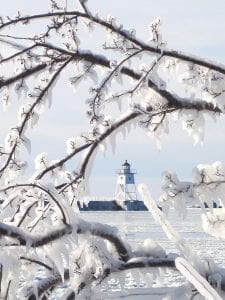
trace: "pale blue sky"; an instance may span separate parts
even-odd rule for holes
[[[224,155],[225,151],[225,118],[216,124],[210,120],[206,125],[207,130],[204,144],[193,146],[193,141],[181,129],[181,124],[172,126],[171,133],[162,144],[162,150],[158,151],[155,143],[144,131],[137,129],[130,134],[125,141],[119,135],[117,141],[117,151],[115,156],[109,148],[104,158],[102,152],[97,155],[90,180],[92,195],[113,195],[116,181],[115,170],[119,168],[122,162],[127,159],[138,172],[137,182],[144,182],[148,184],[154,195],[158,195],[160,188],[160,177],[163,170],[172,169],[177,172],[181,179],[186,180],[190,178],[193,167],[199,163],[210,163],[219,160],[225,163]],[[107,1],[103,0],[89,0],[89,5],[93,11],[99,12],[101,16],[113,15],[118,19],[118,23],[123,23],[125,28],[135,28],[139,37],[148,40],[148,26],[156,17],[160,17],[163,22],[162,30],[168,47],[176,50],[180,50],[225,64],[225,40],[224,36],[225,20],[224,16],[225,4],[224,0],[191,0],[187,1],[175,0],[140,0],[136,1],[122,0]],[[83,90],[75,94],[63,85],[66,84],[62,78],[54,93],[52,110],[45,112],[41,117],[40,122],[34,131],[34,140],[32,154],[32,159],[39,152],[47,151],[51,159],[57,159],[61,153],[65,151],[65,142],[68,137],[75,136],[86,126],[85,115],[85,94]],[[47,0],[6,0],[1,10],[2,15],[7,14],[11,15],[16,14],[19,9],[26,14],[43,11],[46,6]],[[12,108],[9,114],[5,115],[0,114],[1,118],[1,144],[8,124],[15,125],[16,117]],[[76,2],[68,0],[68,5]]]

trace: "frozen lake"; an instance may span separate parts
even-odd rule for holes
[[[147,238],[151,238],[160,244],[167,252],[179,253],[175,245],[170,241],[169,241],[159,225],[156,224],[149,212],[126,212],[116,211],[112,212],[82,212],[81,215],[86,221],[100,222],[111,225],[118,226],[121,236],[134,246],[142,242]],[[225,267],[225,259],[224,255],[225,241],[217,239],[203,232],[201,225],[201,213],[200,209],[195,208],[191,208],[187,210],[187,215],[185,219],[179,217],[172,209],[167,217],[173,226],[190,245],[192,249],[199,253],[200,256],[212,257],[216,263],[224,267]],[[160,284],[160,286],[168,284],[172,287],[179,285],[184,281],[180,274],[174,274],[174,276],[166,276],[164,284]],[[104,299],[117,299],[116,292],[108,297],[104,296]],[[144,295],[137,298],[126,297],[126,295],[122,298],[131,299],[147,299]],[[158,295],[150,299],[161,299],[164,297]],[[135,287],[140,290],[139,286]]]
[[[167,252],[177,252],[176,246],[168,240],[161,228],[154,220],[149,212],[133,212],[115,211],[113,212],[82,212],[81,215],[86,221],[100,222],[118,227],[121,235],[123,237],[132,244],[142,243],[147,238],[151,238],[158,242],[163,248],[167,249]],[[225,241],[217,239],[203,232],[201,225],[201,213],[200,209],[194,208],[187,209],[187,215],[185,219],[179,217],[172,209],[169,213],[168,218],[173,226],[191,245],[196,251],[202,255],[208,254],[214,258],[216,262],[225,266],[225,259],[224,255],[218,255],[224,252],[225,245]]]

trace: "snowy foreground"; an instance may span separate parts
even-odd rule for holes
[[[184,282],[184,278],[178,272],[168,273],[163,279],[160,275],[160,270],[151,270],[146,274],[149,279],[149,286],[144,285],[139,272],[138,271],[130,273],[129,271],[124,272],[120,278],[116,278],[115,273],[113,278],[109,277],[107,281],[102,283],[102,291],[93,298],[98,300],[109,299],[127,299],[131,300],[142,299],[164,299],[165,294],[168,294],[168,288],[172,292],[174,288],[180,285]],[[112,225],[118,226],[121,236],[137,247],[146,239],[150,238],[157,242],[168,252],[178,253],[178,251],[173,243],[169,241],[160,227],[154,221],[149,212],[86,212],[81,214],[83,218],[89,221],[96,221]],[[168,218],[174,227],[190,244],[190,246],[202,256],[212,257],[218,265],[225,266],[225,257],[221,254],[224,250],[224,241],[215,238],[204,233],[201,227],[201,213],[199,209],[189,208],[185,219],[178,217],[176,213],[171,209]],[[182,294],[177,298],[182,299]]]

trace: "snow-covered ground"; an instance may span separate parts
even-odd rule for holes
[[[150,238],[156,241],[168,252],[179,253],[174,244],[168,240],[161,228],[155,222],[149,212],[86,212],[81,214],[83,218],[89,221],[95,221],[117,226],[120,230],[120,234],[130,243],[135,247],[143,242],[145,239]],[[113,278],[109,278],[109,282],[104,283],[102,294],[92,299],[117,299],[121,298],[126,299],[163,299],[163,295],[165,291],[165,286],[170,286],[171,290],[184,282],[184,278],[176,271],[172,275],[168,272],[165,277],[161,280],[153,278],[153,288],[144,286],[143,282],[138,274],[127,272],[123,276],[122,282],[123,288],[123,293],[119,289],[121,282],[121,276],[120,279],[120,284],[118,284],[117,275]],[[225,263],[224,250],[225,242],[217,239],[204,233],[201,226],[201,213],[200,209],[194,208],[189,208],[185,219],[179,217],[172,209],[167,217],[173,226],[189,243],[192,249],[199,253],[202,256],[212,257],[218,265],[225,267]],[[131,287],[133,296],[128,296],[128,292],[131,292]],[[150,273],[148,281],[152,280]],[[149,294],[153,294],[151,298],[149,298]]]

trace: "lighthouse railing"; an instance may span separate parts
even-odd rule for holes
[[[116,172],[116,174],[124,174],[125,173],[123,169],[117,169]],[[137,171],[134,169],[130,169],[129,172],[131,174],[137,174]]]

